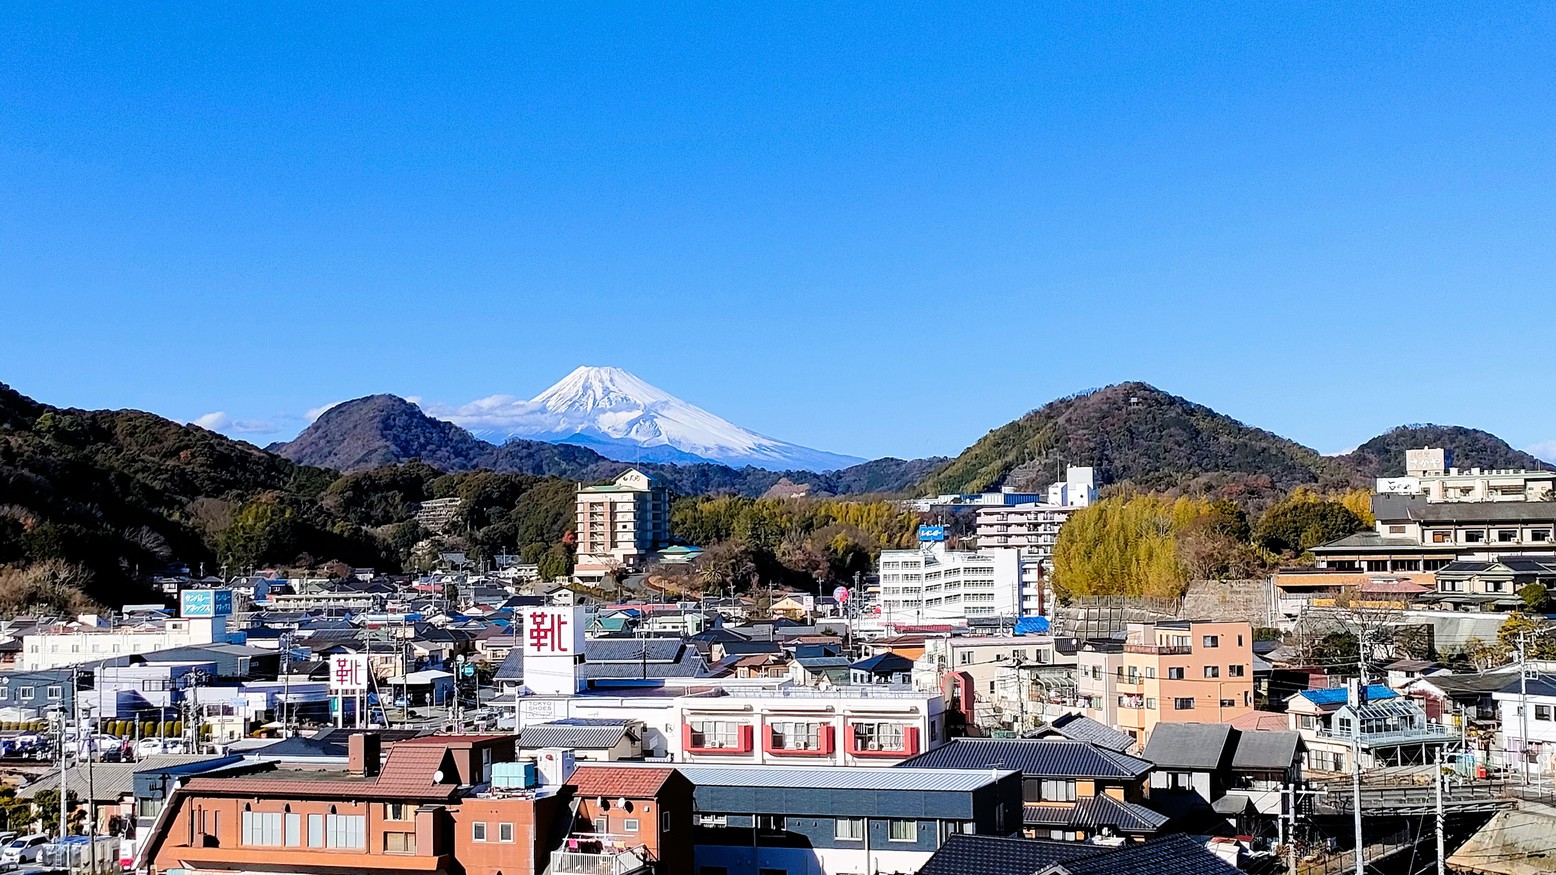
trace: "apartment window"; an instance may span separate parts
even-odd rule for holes
[[[301,814],[285,813],[284,820],[284,842],[287,847],[299,847],[301,843]]]
[[[483,842],[487,841],[487,824],[484,822],[472,822],[472,841],[477,842]]]
[[[1190,710],[1195,708],[1195,699],[1191,697],[1178,697],[1174,699],[1174,710]]]
[[[1237,707],[1237,703],[1235,699],[1220,699],[1220,708],[1232,708]]]
[[[1529,539],[1534,542],[1545,542],[1550,540],[1550,530],[1542,529],[1530,530]]]
[[[1219,646],[1219,636],[1213,635],[1207,635],[1202,637],[1202,645],[1206,648],[1215,648]]]
[[[672,825],[672,819],[671,812],[666,810],[661,810],[660,817],[660,833],[667,833],[671,831]]]
[[[1389,560],[1366,560],[1365,565],[1368,572],[1385,572],[1389,570]]]
[[[1497,541],[1503,543],[1511,543],[1518,541],[1518,531],[1515,529],[1503,529],[1496,532]]]
[[[964,665],[972,664],[973,662],[974,654],[970,651],[963,650],[959,656],[959,664]]]
[[[1403,525],[1389,525],[1388,530],[1390,534],[1404,534],[1407,528]]]
[[[1205,679],[1220,678],[1220,670],[1219,666],[1213,665],[1208,665],[1203,668]]]
[[[917,835],[918,823],[914,820],[892,819],[889,823],[889,832],[888,837],[890,841],[901,842],[917,842]]]
[[[1169,667],[1167,670],[1167,679],[1179,680],[1184,679],[1185,673],[1185,668],[1181,667]]]
[[[814,722],[781,721],[770,724],[773,746],[778,749],[787,750],[819,750],[820,744],[821,724]]]
[[[243,811],[241,823],[241,844],[249,846],[281,846],[283,842],[283,812],[265,812]]]
[[[1485,531],[1473,530],[1463,532],[1463,541],[1467,543],[1479,543],[1485,541]]]
[[[320,848],[325,846],[324,815],[320,814],[311,814],[307,816],[308,839],[308,848]]]
[[[854,841],[861,841],[864,837],[864,826],[865,822],[863,818],[836,818],[835,823],[835,838],[839,840]]]
[[[1244,677],[1246,674],[1247,666],[1240,664],[1233,664],[1228,666],[1228,677]]]
[[[691,722],[692,732],[691,743],[693,747],[713,749],[731,749],[739,747],[741,722],[705,720]]]
[[[417,851],[416,833],[394,832],[384,833],[384,852],[394,854],[413,854]]]
[[[1437,544],[1441,544],[1452,543],[1451,532],[1445,531],[1433,531],[1431,534],[1431,542]]]
[[[51,700],[61,700],[63,693],[61,686],[49,686],[47,689],[47,697]]]
[[[1537,705],[1534,706],[1534,719],[1538,721],[1543,721],[1550,722],[1552,719],[1552,706],[1548,705]]]
[[[1154,698],[1147,697],[1144,701],[1144,707],[1148,710],[1156,710],[1158,706],[1158,701]]]
[[[1038,784],[1038,801],[1047,802],[1076,802],[1076,782],[1072,780],[1052,779],[1042,779]]]
[[[514,823],[500,823],[498,833],[498,841],[502,843],[512,843],[514,840]],[[626,822],[628,831],[636,832],[636,820],[627,820]]]
[[[606,817],[602,816],[595,818],[592,823],[594,833],[598,835],[605,835],[609,833],[609,825]]]
[[[35,688],[32,686],[22,686],[19,691],[19,698],[24,701],[29,701],[35,698]]]
[[[365,848],[365,816],[328,814],[326,818],[326,847],[359,850]]]
[[[771,832],[782,832],[786,831],[786,817],[782,815],[768,815],[758,815],[756,818],[756,825],[759,830]]]
[[[10,691],[8,687],[0,687],[0,701],[9,700],[10,696]]]
[[[640,831],[640,820],[636,818],[628,818],[623,820],[623,831],[626,833],[636,833]],[[510,837],[504,841],[512,841],[511,836],[511,824],[505,824],[509,829]]]
[[[1164,776],[1165,783],[1164,785],[1166,789],[1177,790],[1189,790],[1193,789],[1193,777],[1192,772],[1167,772]]]
[[[409,804],[401,802],[384,804],[384,820],[389,821],[409,821],[414,819],[414,807]]]
[[[895,723],[870,723],[853,723],[856,749],[897,751],[905,749],[904,734],[904,725]]]

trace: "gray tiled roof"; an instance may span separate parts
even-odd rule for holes
[[[1231,726],[1224,724],[1190,723],[1159,723],[1152,732],[1142,756],[1160,768],[1212,771],[1219,769],[1229,759],[1236,732]]]
[[[919,871],[920,875],[1025,875],[1046,870],[1048,866],[1107,852],[1104,848],[1073,842],[1055,842],[958,833],[950,835]]]
[[[1271,771],[1288,769],[1304,747],[1300,733],[1294,731],[1246,730],[1240,732],[1232,763],[1233,768]]]
[[[1149,761],[1079,741],[1051,739],[978,739],[958,738],[945,745],[907,760],[895,768],[987,769],[993,767],[1021,770],[1026,776],[1136,779],[1148,773],[1153,766]]]
[[[1072,826],[1083,827],[1093,830],[1102,827],[1111,827],[1120,832],[1131,833],[1153,833],[1161,829],[1167,822],[1169,818],[1139,804],[1121,801],[1105,794],[1099,794],[1077,804],[1070,822]]]
[[[1116,752],[1126,752],[1134,746],[1135,742],[1129,735],[1091,718],[1076,713],[1056,718],[1048,724],[1048,728],[1069,739],[1091,743]]]
[[[1239,870],[1227,864],[1207,849],[1201,840],[1179,834],[1141,844],[1129,845],[1101,854],[1090,856],[1064,864],[1063,872],[1069,875],[1238,875]]]

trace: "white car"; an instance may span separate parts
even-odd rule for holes
[[[162,754],[180,754],[185,752],[185,746],[182,739],[172,738],[143,738],[137,744],[135,750],[137,759]]]
[[[0,865],[8,867],[15,867],[27,862],[34,862],[38,860],[42,847],[50,841],[48,836],[41,834],[32,834],[15,838],[0,851]]]

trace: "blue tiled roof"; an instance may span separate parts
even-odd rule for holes
[[[1317,705],[1342,704],[1346,703],[1348,696],[1348,690],[1344,687],[1338,687],[1320,690],[1304,690],[1298,694]],[[1395,698],[1398,694],[1386,685],[1374,684],[1366,687],[1366,699],[1374,701],[1384,699]]]

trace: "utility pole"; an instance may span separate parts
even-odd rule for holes
[[[1528,715],[1529,707],[1527,687],[1527,652],[1526,645],[1527,633],[1521,632],[1519,636],[1520,708],[1521,732],[1519,753],[1522,763],[1523,784],[1527,786],[1530,782],[1528,749],[1529,745],[1529,724]]]
[[[1357,704],[1352,720],[1353,750],[1353,812],[1355,843],[1355,875],[1366,875],[1365,868],[1361,785],[1360,744],[1361,707],[1365,704],[1367,687],[1367,648],[1365,630],[1358,631],[1358,656],[1359,674]]]
[[[1445,821],[1442,758],[1442,748],[1439,744],[1436,750],[1434,779],[1435,801],[1436,866],[1438,875],[1446,875],[1445,860]]]

